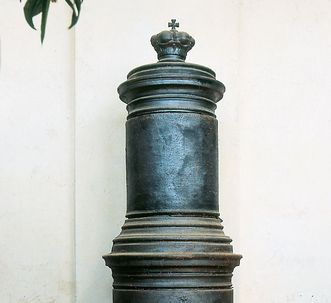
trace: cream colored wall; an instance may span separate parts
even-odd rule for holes
[[[119,232],[125,215],[125,166],[124,141],[125,105],[118,100],[116,89],[131,68],[157,60],[149,41],[150,36],[164,29],[170,18],[177,18],[184,29],[195,37],[196,45],[188,56],[188,61],[212,67],[227,88],[224,100],[219,104],[221,180],[221,210],[226,233],[233,238],[235,250],[243,254],[242,265],[234,272],[235,302],[324,303],[331,301],[330,247],[328,232],[331,228],[330,180],[331,176],[331,113],[329,80],[331,75],[331,2],[324,0],[260,1],[256,0],[236,1],[181,1],[176,3],[167,1],[84,1],[82,16],[75,31],[65,30],[71,14],[62,1],[52,5],[45,44],[40,48],[38,34],[26,28],[19,3],[11,0],[1,0],[0,19],[1,56],[0,79],[0,199],[2,207],[0,214],[0,301],[5,303],[48,302],[111,303],[111,272],[104,265],[101,255],[109,252],[112,240]]]
[[[50,15],[47,42],[42,49],[38,40],[38,34],[28,30],[23,18],[20,1],[0,0],[0,37],[1,41],[0,56],[0,219],[0,303],[36,303],[55,302],[68,303],[74,300],[74,218],[74,96],[73,92],[74,72],[73,34],[57,24],[66,23],[69,17],[63,5],[59,5],[57,14]]]
[[[240,124],[239,156],[240,178],[240,226],[239,249],[245,256],[240,271],[240,302],[285,302],[298,303],[315,302],[322,303],[331,301],[331,257],[330,253],[331,209],[331,85],[331,2],[322,0],[312,1],[244,1],[241,8],[240,95],[239,116]]]

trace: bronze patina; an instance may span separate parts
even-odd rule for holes
[[[239,264],[241,256],[233,253],[231,239],[224,234],[219,215],[218,170],[218,144],[217,121],[215,114],[216,103],[222,99],[225,88],[223,84],[215,79],[215,74],[210,68],[185,62],[187,52],[195,45],[195,40],[185,32],[177,31],[178,23],[173,18],[169,24],[170,30],[163,31],[151,38],[151,42],[158,55],[159,62],[138,67],[129,73],[126,81],[119,86],[118,90],[121,100],[127,104],[128,116],[126,127],[127,201],[127,218],[119,236],[114,239],[111,253],[104,256],[106,263],[112,270],[114,280],[113,289],[113,303],[233,303],[232,272]]]

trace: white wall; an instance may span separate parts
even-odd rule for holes
[[[38,34],[27,28],[23,18],[19,1],[1,0],[0,11],[1,64],[0,69],[0,255],[0,303],[50,302],[73,303],[75,282],[74,277],[74,174],[74,97],[73,93],[74,77],[73,34],[56,24],[69,22],[64,5],[59,5],[57,16],[50,16],[47,43],[41,48]]]
[[[131,68],[156,60],[155,52],[149,44],[150,36],[164,29],[170,18],[177,18],[184,29],[195,37],[196,45],[188,56],[188,61],[211,66],[228,89],[218,109],[220,123],[221,209],[226,231],[234,240],[234,248],[245,256],[234,276],[236,302],[314,302],[325,303],[331,301],[331,263],[329,233],[331,226],[331,156],[331,85],[331,2],[324,0],[260,1],[256,0],[234,1],[217,0],[172,2],[166,1],[84,1],[81,19],[75,31],[65,30],[70,20],[70,12],[62,1],[52,5],[45,43],[41,48],[38,34],[29,29],[23,19],[20,4],[10,0],[1,0],[0,19],[1,56],[0,79],[0,202],[0,303],[48,302],[111,303],[111,273],[100,256],[110,251],[112,239],[119,233],[125,215],[125,190],[124,141],[125,105],[119,101],[116,90]]]
[[[322,303],[331,301],[331,257],[330,253],[331,209],[331,88],[331,2],[322,0],[312,1],[269,1],[244,1],[241,9],[240,94],[239,116],[240,124],[240,180],[239,184],[240,198],[240,224],[241,228],[238,249],[244,254],[245,258],[239,271],[241,292],[239,301],[253,302],[317,302]]]

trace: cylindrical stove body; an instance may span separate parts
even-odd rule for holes
[[[115,303],[233,303],[231,278],[234,267],[239,265],[240,255],[233,254],[231,239],[224,234],[219,216],[218,185],[218,145],[217,120],[215,116],[216,102],[222,98],[225,89],[223,84],[215,79],[215,72],[200,65],[185,63],[186,53],[194,46],[194,39],[185,32],[179,32],[173,28],[152,37],[151,41],[158,54],[159,62],[137,68],[130,72],[126,81],[118,89],[121,100],[127,103],[128,117],[126,125],[127,193],[127,218],[120,234],[114,241],[112,252],[104,257],[108,266],[112,269],[114,281],[113,298]]]

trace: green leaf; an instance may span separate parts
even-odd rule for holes
[[[27,22],[31,28],[36,29],[33,22],[33,18],[39,14],[41,14],[41,42],[43,43],[45,36],[47,20],[49,10],[50,2],[57,2],[54,0],[27,0],[24,6],[24,12],[25,18]],[[83,2],[83,0],[65,0],[72,10],[72,16],[71,23],[69,29],[73,27],[77,22],[79,18],[81,9],[81,5]]]
[[[76,24],[78,20],[80,15],[81,5],[83,1],[84,0],[65,0],[68,5],[69,5],[73,12],[72,15],[71,23],[69,27],[69,29],[70,29]]]
[[[33,17],[34,17],[42,12],[42,10],[43,0],[27,0],[27,1],[24,7],[24,12],[25,18],[30,27],[36,30],[36,29],[33,22]]]
[[[81,9],[81,5],[83,1],[84,0],[74,0],[75,3],[77,8],[78,16],[77,14],[77,19],[70,27],[70,28],[76,24],[79,18]]]
[[[41,42],[43,43],[45,35],[46,26],[48,14],[50,2],[52,0],[43,0],[42,7],[42,12],[41,29]]]

